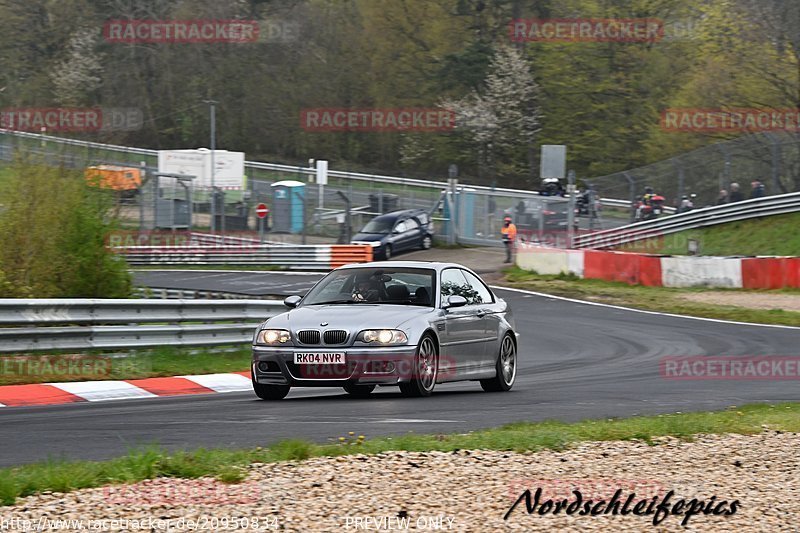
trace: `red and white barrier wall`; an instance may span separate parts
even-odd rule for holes
[[[773,289],[791,287],[800,287],[800,257],[764,257],[742,258],[678,256],[667,256],[596,250],[569,250],[552,248],[525,243],[520,243],[517,248],[516,263],[522,269],[535,271],[540,274],[572,273],[582,278],[614,281],[651,286],[680,287],[711,287],[757,289]]]

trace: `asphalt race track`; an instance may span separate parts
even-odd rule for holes
[[[253,296],[285,296],[293,294],[305,294],[323,274],[317,273],[313,274],[285,272],[253,271],[197,270],[138,270],[133,272],[135,285],[156,288],[227,292]]]
[[[284,402],[261,402],[248,392],[184,397],[0,409],[0,467],[56,457],[102,459],[119,455],[142,444],[158,444],[171,449],[205,447],[266,445],[292,436],[324,442],[354,431],[369,437],[413,431],[422,433],[459,432],[523,420],[538,421],[548,419],[575,420],[722,408],[751,402],[798,401],[800,394],[796,381],[678,381],[661,378],[658,361],[664,356],[714,355],[746,356],[800,356],[800,329],[752,326],[667,316],[572,302],[548,297],[498,290],[513,307],[521,334],[517,383],[510,393],[483,393],[476,382],[440,386],[430,399],[404,399],[395,388],[378,389],[372,399],[352,399],[338,389],[294,389]],[[300,292],[302,282],[307,288],[317,277],[273,273],[209,272],[157,274],[139,272],[137,278],[160,275],[165,283],[178,288],[183,280],[196,286],[186,288],[272,293],[274,287],[284,287],[279,293]]]

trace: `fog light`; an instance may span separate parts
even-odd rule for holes
[[[257,366],[259,371],[264,372],[268,372],[269,370],[269,366],[268,362],[262,361],[257,364]]]
[[[386,373],[387,374],[394,373],[396,367],[394,361],[372,361],[367,364],[366,369],[367,372],[372,373],[382,374]]]

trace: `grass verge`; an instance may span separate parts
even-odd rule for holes
[[[541,275],[513,266],[504,270],[504,285],[510,287],[524,289],[566,297],[660,312],[735,321],[795,326],[800,326],[800,312],[772,309],[768,310],[688,301],[681,296],[693,292],[723,291],[750,292],[761,294],[800,294],[797,289],[788,289],[772,291],[745,291],[734,289],[674,288],[637,286],[624,283],[590,279],[581,279],[572,274],[550,275]]]
[[[6,355],[0,356],[0,386],[38,383],[101,380],[123,380],[156,377],[248,371],[251,354],[250,346],[239,347],[195,348],[165,347],[122,354],[111,354],[99,352],[89,352],[78,354],[45,354]]]
[[[618,248],[624,251],[678,255],[686,255],[688,251],[688,241],[692,239],[698,242],[700,255],[716,256],[743,255],[748,256],[761,255],[800,256],[800,233],[795,230],[800,224],[800,212],[739,221],[698,229],[686,231],[633,243]]]
[[[800,432],[800,403],[786,403],[772,405],[751,405],[720,411],[661,415],[620,419],[589,420],[576,423],[565,423],[553,421],[516,423],[496,428],[455,435],[409,435],[371,439],[349,436],[331,444],[315,444],[299,440],[284,441],[269,447],[241,450],[205,449],[170,454],[157,448],[134,450],[124,457],[102,462],[70,462],[53,459],[43,463],[0,469],[0,505],[13,505],[18,498],[46,491],[63,492],[109,484],[129,483],[159,477],[196,478],[210,476],[229,484],[244,480],[246,465],[259,463],[307,459],[311,457],[348,455],[358,453],[373,454],[395,450],[416,451],[454,451],[464,449],[482,449],[533,452],[545,449],[561,450],[574,443],[590,441],[642,440],[655,445],[654,438],[672,436],[689,440],[696,434],[721,434],[726,433],[755,434],[767,429]]]

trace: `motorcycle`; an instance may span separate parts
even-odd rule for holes
[[[648,200],[641,200],[637,203],[634,221],[636,222],[656,219],[664,213],[664,209],[665,197],[658,195],[654,195]]]
[[[543,196],[565,196],[565,190],[560,182],[557,178],[544,178],[542,182],[539,194]]]

